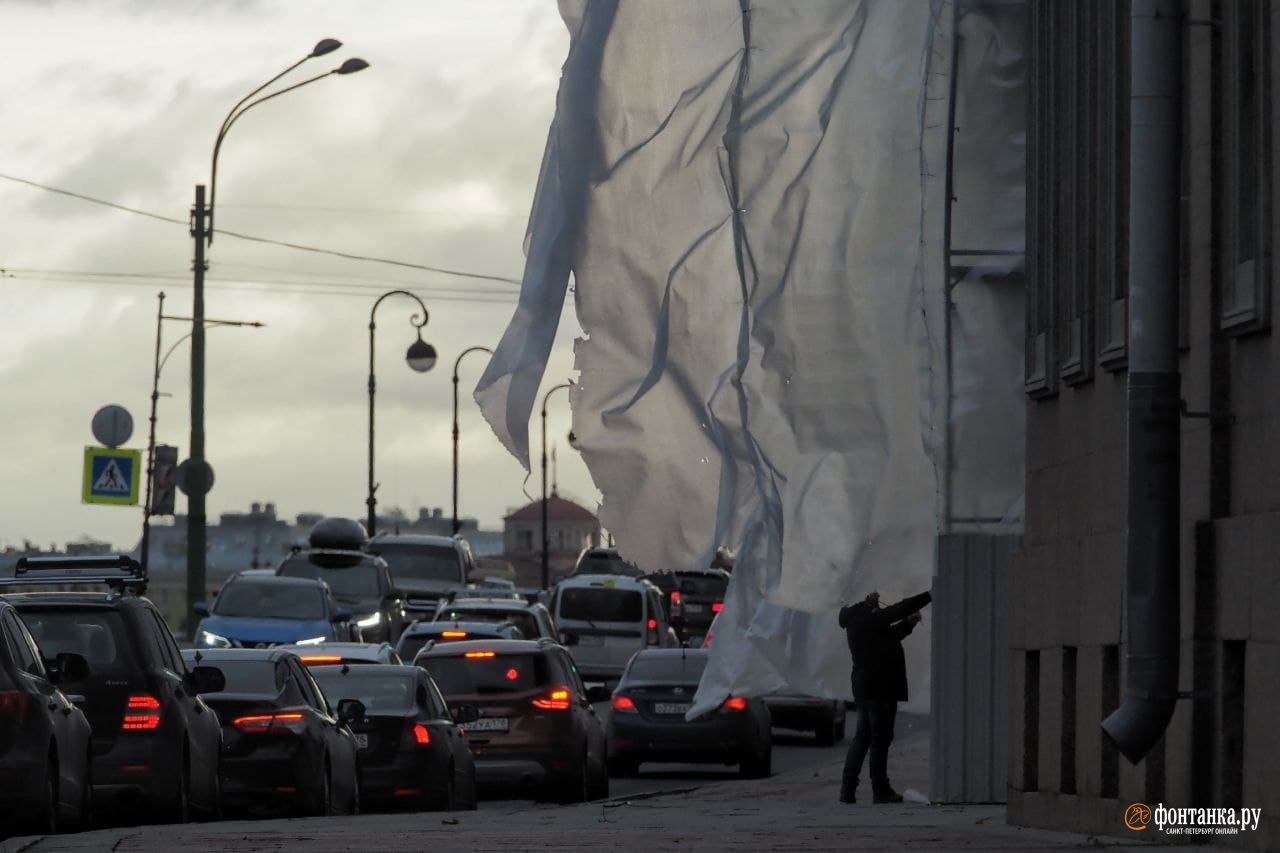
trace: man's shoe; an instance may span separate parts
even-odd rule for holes
[[[877,804],[890,803],[899,803],[903,802],[903,797],[891,787],[887,787],[873,792],[873,802]]]
[[[852,804],[856,803],[856,788],[850,788],[842,787],[840,792],[839,799],[840,802],[846,804]]]

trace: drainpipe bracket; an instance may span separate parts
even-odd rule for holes
[[[1181,399],[1179,406],[1180,415],[1184,418],[1191,419],[1205,419],[1210,421],[1212,425],[1219,426],[1234,426],[1237,421],[1236,417],[1233,413],[1228,413],[1224,415],[1206,411],[1190,410],[1185,399]]]

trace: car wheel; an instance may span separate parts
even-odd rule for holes
[[[600,800],[609,798],[609,774],[603,762],[601,762],[596,771],[594,784],[592,785],[588,795],[589,800]]]
[[[183,756],[178,783],[177,797],[172,810],[172,822],[184,824],[190,822],[190,763],[188,750],[184,748]]]
[[[815,732],[817,745],[822,746],[832,746],[836,741],[836,723],[835,714],[831,714],[819,722]]]
[[[59,830],[59,817],[60,805],[58,784],[59,776],[59,767],[56,751],[51,748],[45,782],[44,813],[39,816],[36,825],[41,833],[56,834]]]
[[[91,755],[86,754],[82,780],[81,799],[76,827],[77,831],[85,831],[91,826],[93,814],[92,760]]]
[[[621,778],[637,774],[639,763],[636,761],[619,757],[611,757],[606,760],[607,775],[612,777]]]
[[[326,757],[317,806],[315,810],[316,814],[320,816],[327,816],[335,814],[332,801],[331,770],[330,765]]]
[[[351,799],[350,800],[350,807],[347,813],[350,815],[359,815],[361,810],[360,788],[360,784],[358,776],[354,781]]]
[[[569,804],[585,802],[589,797],[588,785],[589,781],[589,774],[586,757],[584,753],[582,764],[563,784],[558,799],[561,804]]]
[[[745,778],[756,779],[769,777],[771,773],[771,748],[767,748],[766,752],[762,755],[754,755],[743,758],[740,764],[740,774]]]

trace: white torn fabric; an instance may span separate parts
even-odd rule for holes
[[[943,223],[950,59],[950,3],[883,0],[702,0],[696,3],[560,0],[572,40],[530,223],[528,257],[519,308],[476,390],[476,399],[500,439],[528,466],[527,427],[571,269],[583,337],[575,347],[580,380],[571,392],[577,445],[604,497],[600,515],[625,557],[652,571],[707,566],[719,544],[735,547],[738,559],[693,713],[713,707],[729,694],[781,690],[848,698],[850,660],[835,616],[837,608],[877,588],[887,601],[929,588],[940,493],[931,457],[942,446],[943,354]],[[908,641],[913,706],[928,707],[927,635]]]

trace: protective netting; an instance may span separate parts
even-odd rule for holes
[[[718,545],[734,547],[738,558],[694,712],[734,693],[779,690],[844,697],[849,695],[849,657],[834,615],[839,606],[877,588],[888,601],[929,587],[938,519],[974,494],[979,514],[1009,523],[1021,489],[1021,408],[974,418],[975,395],[1021,393],[1021,288],[1005,288],[993,302],[981,273],[965,293],[964,327],[947,320],[946,196],[955,12],[950,3],[888,0],[703,0],[693,3],[561,1],[571,43],[532,213],[521,303],[476,390],[476,399],[503,443],[528,466],[527,427],[571,271],[583,337],[575,346],[580,380],[571,392],[577,445],[604,497],[599,516],[627,558],[650,570],[708,566]],[[982,191],[998,205],[1021,204],[1020,125],[975,127],[967,144],[1008,143],[1019,162],[992,170],[1005,185]],[[909,643],[913,704],[928,707],[927,637]],[[944,464],[961,440],[990,452],[973,467]],[[976,227],[971,238],[985,245],[1006,237]]]

